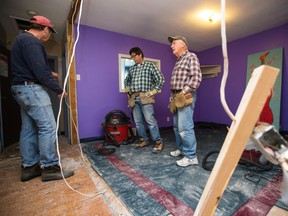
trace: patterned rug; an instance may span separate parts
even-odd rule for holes
[[[195,129],[198,144],[197,149],[197,154],[199,161],[199,166],[191,166],[184,168],[176,166],[176,160],[180,159],[169,156],[169,152],[175,149],[174,140],[174,134],[172,129],[166,129],[160,131],[165,146],[163,150],[160,154],[152,154],[153,145],[140,149],[133,149],[134,144],[122,145],[112,154],[107,156],[99,155],[96,150],[101,146],[101,142],[92,142],[83,144],[83,148],[96,172],[103,178],[115,193],[126,205],[135,216],[177,215],[181,216],[186,215],[193,215],[210,174],[210,171],[203,169],[201,162],[207,153],[219,150],[226,136],[227,131],[226,127],[215,125],[204,125],[198,124]],[[275,205],[288,211],[288,204],[281,200],[280,190],[280,186],[282,179],[282,172],[279,166],[274,166],[272,169],[264,171],[258,167],[251,165],[247,165],[239,164],[232,176],[214,215],[218,216],[243,215],[248,215],[255,214],[264,216]],[[106,148],[111,148],[111,146],[106,146]]]

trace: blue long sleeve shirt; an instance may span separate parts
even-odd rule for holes
[[[60,95],[64,90],[59,86],[57,81],[52,75],[50,67],[48,63],[47,56],[43,43],[40,40],[30,33],[26,31],[22,31],[16,38],[12,46],[11,59],[12,81],[12,85],[20,82],[29,81],[36,81],[40,83]]]

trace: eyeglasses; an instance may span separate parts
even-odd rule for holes
[[[52,34],[52,29],[49,27],[47,27],[50,34],[51,32]]]
[[[131,56],[131,60],[132,59],[138,54],[132,54]]]

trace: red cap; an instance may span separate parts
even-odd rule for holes
[[[37,24],[47,27],[51,28],[52,32],[55,33],[56,33],[56,30],[52,27],[54,26],[50,20],[43,16],[40,16],[36,15],[38,16],[34,16],[30,19],[30,23]]]

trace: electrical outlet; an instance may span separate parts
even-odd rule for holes
[[[171,121],[170,120],[170,117],[167,117],[167,122]]]
[[[80,80],[80,74],[76,74],[76,80]]]

